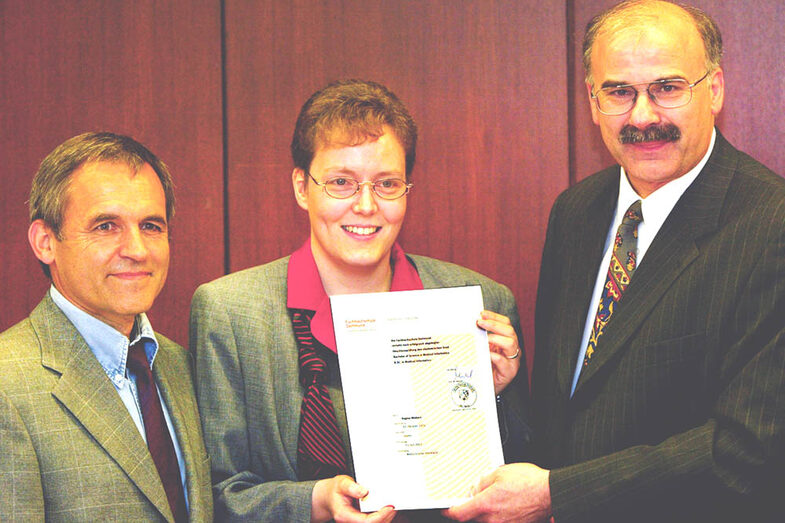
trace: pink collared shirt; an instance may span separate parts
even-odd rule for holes
[[[290,256],[287,272],[287,307],[291,309],[303,309],[315,312],[310,325],[313,336],[321,343],[332,351],[337,352],[332,320],[329,298],[324,290],[312,252],[309,238],[301,247]],[[406,257],[401,247],[395,242],[391,251],[391,265],[393,273],[390,291],[417,290],[423,289],[423,285],[414,266]]]

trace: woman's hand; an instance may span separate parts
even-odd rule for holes
[[[396,514],[393,506],[387,506],[374,513],[366,514],[359,511],[357,501],[368,494],[368,490],[355,482],[349,476],[341,475],[331,478],[317,481],[312,492],[312,501],[311,522],[320,523],[333,520],[337,523],[350,522],[385,523],[392,521]]]
[[[487,331],[491,356],[495,394],[499,395],[517,374],[523,354],[519,346],[517,335],[508,317],[491,311],[483,310],[480,318],[477,322],[477,326]]]

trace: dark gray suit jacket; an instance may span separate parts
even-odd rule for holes
[[[715,148],[701,173],[677,203],[648,250],[603,335],[591,364],[581,375],[572,400],[570,387],[590,298],[618,193],[618,166],[593,175],[560,195],[551,212],[538,289],[533,397],[539,464],[552,469],[550,483],[555,521],[758,521],[784,517],[782,501],[785,493],[785,181],[748,156],[736,150],[718,133]]]
[[[298,352],[287,307],[287,257],[223,277],[199,287],[194,296],[191,309],[191,346],[197,357],[197,395],[204,428],[206,445],[212,459],[216,515],[217,520],[308,522],[310,518],[313,481],[297,481],[297,442],[303,390],[299,382]],[[509,316],[522,341],[516,304],[508,288],[474,272],[452,264],[420,256],[411,256],[425,288],[481,284],[485,308]],[[502,434],[506,458],[521,460],[528,429],[523,420],[523,396],[527,395],[526,368],[522,365],[517,379],[503,393]],[[350,458],[343,398],[337,364],[328,365],[327,384],[347,453]]]
[[[112,383],[84,340],[48,294],[27,318],[0,335],[0,521],[173,521],[163,486],[147,446]],[[192,382],[189,356],[182,347],[156,333],[159,347],[153,370],[161,394],[169,410],[185,463],[190,522],[212,522],[212,504],[209,461],[204,446]]]

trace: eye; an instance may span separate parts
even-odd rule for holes
[[[144,231],[153,232],[164,232],[164,227],[157,223],[153,222],[146,222],[141,225],[141,229]]]
[[[386,179],[376,182],[376,184],[380,187],[385,189],[389,189],[398,187],[401,182],[399,181],[401,180],[393,179]]]
[[[325,183],[337,187],[345,187],[349,186],[350,187],[357,183],[352,179],[347,177],[336,177],[329,180]]]
[[[621,87],[615,87],[604,90],[607,96],[612,98],[621,99],[632,98],[635,94],[635,90],[629,87]]]
[[[114,223],[112,222],[102,222],[95,227],[94,230],[102,232],[108,232],[114,230],[116,227]]]
[[[686,83],[679,81],[672,81],[659,84],[655,87],[657,92],[664,94],[672,94],[679,93],[685,89]]]

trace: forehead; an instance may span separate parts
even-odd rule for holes
[[[688,15],[677,12],[666,12],[662,13],[649,13],[644,16],[632,17],[629,23],[625,23],[623,19],[611,22],[598,36],[592,50],[592,68],[595,81],[601,84],[604,80],[647,81],[672,75],[690,77],[701,72],[705,63],[705,52],[702,40],[692,20]]]
[[[66,193],[65,215],[76,213],[88,214],[93,210],[112,209],[116,212],[144,211],[148,212],[159,207],[165,213],[165,199],[163,187],[156,173],[149,164],[143,164],[138,170],[123,162],[98,161],[85,163],[72,173]]]
[[[314,137],[314,153],[324,149],[332,149],[359,145],[376,140],[384,134],[389,132],[387,126],[359,121],[353,122],[335,122],[333,125],[320,128]]]
[[[357,156],[359,160],[363,158],[369,159],[368,151],[372,150],[376,153],[369,156],[383,156],[388,160],[405,162],[405,154],[402,143],[389,127],[385,125],[377,132],[369,133],[362,130],[355,133],[336,130],[317,142],[314,154],[313,162],[320,160],[331,160],[336,156],[348,159],[348,157]]]

